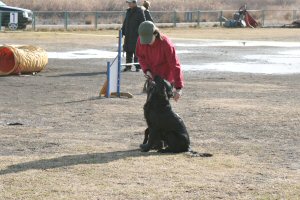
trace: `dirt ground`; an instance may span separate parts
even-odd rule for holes
[[[184,120],[189,131],[193,149],[199,152],[213,153],[213,157],[207,158],[189,156],[185,154],[160,154],[155,152],[143,153],[137,149],[143,138],[143,132],[146,126],[143,116],[143,106],[146,96],[141,92],[144,81],[142,73],[130,72],[121,74],[122,91],[132,93],[135,98],[98,98],[99,91],[106,78],[106,59],[65,60],[49,59],[49,64],[45,70],[34,76],[0,76],[0,199],[116,199],[300,199],[300,74],[278,75],[199,71],[184,71],[185,85],[183,96],[178,103],[172,102],[173,108]],[[30,44],[42,47],[49,51],[66,51],[84,49],[95,49],[116,50],[116,30],[92,32],[54,32],[48,33],[36,32],[0,33],[0,44]],[[300,30],[294,29],[166,29],[161,30],[174,38],[272,40],[281,41],[299,41]],[[203,48],[203,55],[199,59],[184,55],[180,57],[182,63],[195,62],[215,62],[225,52],[231,55],[252,52],[272,51],[271,49],[251,48],[244,52],[229,47],[219,48]]]

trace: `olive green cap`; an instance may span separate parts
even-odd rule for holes
[[[155,27],[154,23],[150,21],[145,21],[141,23],[139,27],[138,31],[140,38],[141,45],[142,44],[150,44],[153,38],[153,34],[156,28]]]
[[[133,3],[133,2],[137,3],[137,0],[126,0],[127,3]]]

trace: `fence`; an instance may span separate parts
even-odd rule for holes
[[[96,30],[101,29],[115,29],[120,28],[125,16],[125,11],[106,11],[90,12],[80,11],[72,12],[55,12],[39,11],[37,12],[33,12],[32,21],[33,19],[32,26],[27,26],[27,29],[36,31],[37,30],[53,30],[60,29],[64,30],[75,29],[92,29]],[[208,11],[198,10],[196,11],[151,11],[151,14],[155,22],[158,26],[170,27],[189,26],[196,26],[200,27],[207,26],[222,26],[224,21],[224,17],[228,19],[232,19],[235,12],[235,10],[212,10]],[[249,13],[259,22],[262,27],[275,26],[281,26],[285,24],[289,24],[295,20],[300,19],[300,14],[299,10],[248,10]],[[1,16],[4,12],[0,13],[0,19],[1,21]]]

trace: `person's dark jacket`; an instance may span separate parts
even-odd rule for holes
[[[124,20],[122,28],[122,33],[125,37],[123,49],[126,52],[135,52],[135,49],[138,36],[138,28],[140,24],[146,20],[145,18],[144,11],[140,8],[142,7],[137,7],[130,9],[132,8],[127,9],[125,20]]]
[[[153,23],[153,19],[148,9],[146,9],[145,11],[144,9],[144,14],[147,21],[152,21]]]

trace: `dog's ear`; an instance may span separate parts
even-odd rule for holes
[[[159,76],[155,76],[154,78],[154,82],[162,89],[164,88],[168,99],[171,99],[169,98],[173,97],[173,87],[171,83],[170,85],[170,82],[164,79],[163,79]]]
[[[170,85],[170,82],[166,80],[164,80],[164,85],[166,89],[166,91],[168,98],[174,97],[173,96],[173,87],[171,83]]]
[[[155,81],[153,82],[159,83],[163,81],[163,80],[160,76],[156,75],[153,80]]]

